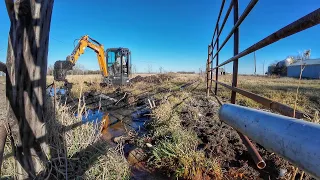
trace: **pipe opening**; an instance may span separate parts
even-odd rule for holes
[[[266,166],[266,164],[263,160],[257,163],[257,167],[260,169],[264,169]]]

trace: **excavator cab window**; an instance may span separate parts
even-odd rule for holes
[[[108,67],[110,67],[114,64],[116,59],[116,55],[115,52],[109,51],[107,55],[108,59],[107,61],[108,65],[107,63]]]

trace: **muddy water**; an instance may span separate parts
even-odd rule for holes
[[[118,109],[119,110],[109,110],[108,112],[104,112],[97,110],[92,110],[90,109],[80,116],[83,123],[91,122],[94,126],[99,127],[96,133],[101,135],[101,139],[102,139],[109,143],[110,146],[116,146],[118,141],[124,141],[121,139],[132,139],[129,134],[133,132],[137,135],[141,136],[148,132],[145,128],[145,125],[150,119],[148,115],[152,112],[143,102],[139,107]],[[161,174],[155,172],[151,172],[146,166],[144,160],[146,155],[141,148],[137,148],[132,144],[128,143],[124,143],[123,150],[126,158],[131,167],[131,179],[169,179]],[[66,90],[62,88],[56,88],[56,92],[52,87],[47,89],[47,94],[50,96],[59,95],[65,96]],[[75,114],[77,118],[79,115]]]
[[[121,122],[117,119],[111,117],[110,118],[108,114],[104,116],[102,122],[103,123],[101,131],[102,137],[102,138],[110,143],[114,141],[112,140],[114,137],[118,137],[123,135],[126,133],[126,129],[123,123]]]
[[[145,115],[150,113],[150,110],[144,108],[137,111],[132,110],[134,109],[129,109],[118,111],[109,111],[108,113],[104,113],[102,117],[97,111],[89,111],[87,118],[82,118],[83,122],[93,122],[101,124],[101,138],[108,142],[112,146],[116,146],[115,139],[121,137],[125,138],[128,137],[128,132],[133,131],[137,133],[139,137],[147,132],[144,126],[147,121],[148,123],[149,117]],[[126,158],[131,167],[131,178],[140,180],[149,179],[167,179],[167,177],[159,173],[150,171],[146,166],[145,162],[142,160],[145,159],[145,154],[141,148],[138,148],[131,144],[126,143],[124,146],[123,150]]]

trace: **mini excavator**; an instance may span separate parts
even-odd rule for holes
[[[84,53],[84,50],[88,47],[96,52],[97,56],[98,62],[103,79],[101,84],[106,85],[125,85],[129,83],[129,76],[131,72],[131,51],[127,48],[110,48],[105,51],[103,45],[97,41],[91,38],[87,35],[81,37],[78,43],[75,47],[71,55],[67,56],[66,60],[60,60],[55,62],[54,67],[54,79],[57,81],[66,81],[67,71],[71,70],[78,60],[80,56]]]

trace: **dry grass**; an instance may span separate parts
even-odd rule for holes
[[[72,126],[81,122],[81,119],[77,118],[69,111],[68,107],[59,104],[56,109],[56,113],[54,113],[52,103],[48,102],[46,109],[47,131],[48,137],[47,141],[50,147],[50,160],[47,164],[49,168],[48,173],[50,174],[49,179],[129,179],[130,171],[129,165],[119,147],[110,147],[106,142],[102,142],[99,138],[100,134],[100,127],[91,123],[84,124],[70,128]],[[4,155],[9,157],[4,160],[2,167],[2,177],[15,177],[14,170],[15,165],[13,156],[10,156],[11,150],[11,144],[7,141]]]
[[[71,83],[72,83],[71,96],[75,97],[79,97],[80,91],[82,88],[82,92],[95,91],[99,91],[105,93],[109,93],[115,90],[115,88],[105,88],[100,86],[100,82],[102,82],[102,76],[100,75],[68,75],[67,78],[68,82]],[[51,84],[53,81],[53,76],[47,76],[47,84]],[[63,86],[63,82],[55,82],[57,87]],[[91,85],[85,85],[84,86],[85,82],[89,84]]]
[[[296,100],[296,90],[300,85],[299,92],[299,97],[297,100],[297,110],[303,111],[315,116],[316,117],[320,110],[320,80],[310,80],[302,79],[299,85],[299,79],[283,77],[283,78],[268,77],[254,76],[239,76],[238,87],[263,96],[278,102],[294,107]],[[243,105],[256,108],[264,108],[261,105],[239,94],[237,96],[237,103]],[[229,99],[231,95],[231,91],[219,85],[219,96],[224,98]],[[225,76],[219,76],[219,81],[224,82],[231,85],[232,79],[232,75],[227,75]],[[314,121],[318,121],[317,117]]]

